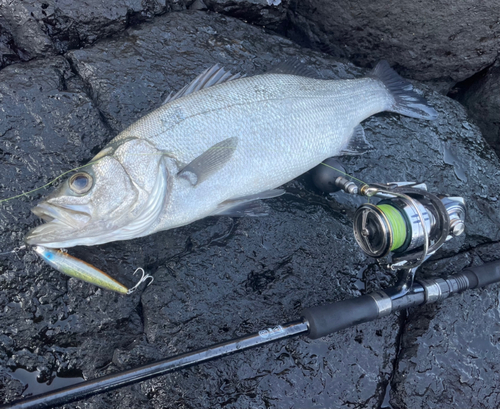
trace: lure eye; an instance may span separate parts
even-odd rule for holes
[[[80,194],[87,193],[91,188],[93,184],[93,178],[88,174],[84,172],[80,172],[71,176],[69,183],[69,187],[76,193]]]

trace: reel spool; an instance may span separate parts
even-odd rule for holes
[[[360,206],[355,212],[353,224],[355,238],[358,244],[367,255],[376,258],[383,258],[392,253],[392,265],[407,269],[417,267],[438,249],[446,241],[455,236],[462,234],[464,230],[465,206],[463,199],[458,197],[439,197],[426,191],[425,184],[411,186],[395,186],[365,185],[361,190],[362,194],[385,198],[376,204],[367,203]]]

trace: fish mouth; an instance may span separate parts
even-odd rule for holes
[[[87,205],[65,204],[64,205],[52,203],[47,201],[38,204],[36,207],[31,210],[35,215],[47,222],[56,222],[67,226],[76,228],[88,223],[91,218],[89,209]]]
[[[82,229],[91,219],[90,211],[87,205],[67,204],[57,204],[46,201],[40,203],[32,209],[32,213],[47,222],[29,231],[25,239],[26,243],[30,245],[42,245],[46,247],[64,247],[64,243],[76,237]]]

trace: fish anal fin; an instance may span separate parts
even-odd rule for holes
[[[354,129],[351,137],[347,145],[341,149],[340,155],[347,155],[351,156],[360,155],[365,153],[374,149],[373,145],[372,145],[366,140],[366,136],[363,128],[361,125],[357,125]]]
[[[238,143],[238,137],[230,137],[214,145],[202,154],[196,158],[178,172],[177,176],[187,179],[193,186],[195,186],[202,182],[219,170],[229,161],[234,153]]]

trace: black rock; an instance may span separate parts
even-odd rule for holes
[[[498,354],[500,343],[500,314],[497,306],[498,302],[499,286],[495,286],[463,293],[445,301],[439,305],[431,305],[411,311],[403,334],[397,368],[393,379],[390,402],[394,408],[441,407],[469,408],[496,408],[500,403],[497,391],[500,380],[500,365]],[[427,265],[426,271],[439,270],[443,273],[451,274],[460,266],[476,265],[497,259],[500,254],[500,245],[498,244],[482,246],[469,254],[462,254],[447,260],[443,260]]]
[[[470,79],[472,83],[464,92],[460,93],[457,99],[466,106],[469,114],[481,130],[485,138],[500,156],[500,64],[498,62],[486,71]]]
[[[26,60],[54,53],[53,45],[43,26],[35,18],[33,12],[34,4],[15,0],[5,0],[0,6],[0,14],[5,22],[9,26],[10,32],[13,38],[13,47],[23,54],[23,60]]]
[[[58,52],[64,52],[71,49],[87,46],[98,40],[122,31],[129,26],[144,21],[150,20],[155,16],[170,11],[178,11],[183,10],[193,1],[189,0],[124,0],[104,1],[98,0],[72,1],[42,0],[26,0],[22,2],[9,0],[2,6],[2,10],[8,22],[16,29],[15,36],[17,45],[28,52],[32,57],[42,55],[52,49]]]
[[[9,27],[5,20],[0,16],[0,68],[15,62],[22,60],[24,56],[22,52],[15,46],[13,37]]]
[[[292,25],[290,35],[305,44],[326,50],[334,55],[347,58],[355,63],[363,66],[372,65],[382,59],[388,60],[391,64],[397,66],[399,72],[408,77],[423,80],[462,81],[493,63],[497,57],[500,29],[497,18],[500,13],[500,4],[493,0],[477,4],[465,2],[450,2],[445,0],[403,1],[363,1],[297,0],[290,4],[288,15]]]
[[[285,23],[287,15],[287,9],[291,0],[214,0],[206,0],[207,8],[213,11],[230,16],[236,17],[249,23],[267,27],[271,29],[281,29]]]

